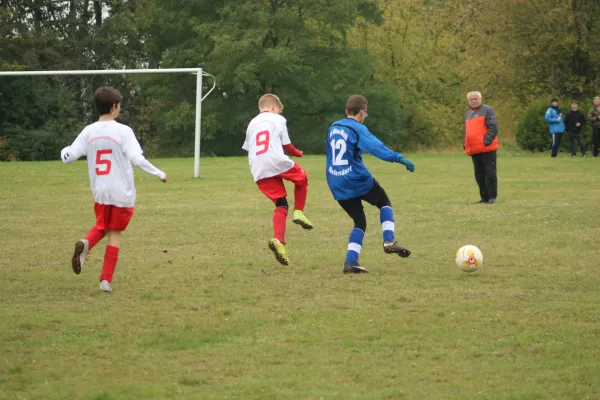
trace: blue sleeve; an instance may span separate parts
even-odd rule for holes
[[[554,117],[552,111],[552,109],[548,109],[545,115],[545,118],[546,122],[551,124],[559,122],[558,121],[558,117]]]
[[[386,146],[375,136],[365,127],[360,130],[360,135],[359,139],[358,144],[359,149],[372,155],[382,160],[390,162],[399,162],[402,158],[401,154],[398,153],[391,150]]]

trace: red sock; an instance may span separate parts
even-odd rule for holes
[[[302,211],[304,209],[307,197],[307,192],[308,190],[307,185],[296,185],[294,189],[294,209]]]
[[[89,243],[89,250],[90,250],[105,236],[105,232],[103,230],[99,230],[95,225],[89,232],[86,236],[85,238]]]
[[[111,245],[107,245],[104,258],[103,266],[100,278],[100,281],[106,280],[112,284],[112,279],[115,269],[118,258],[119,248]]]
[[[288,213],[288,209],[283,207],[277,207],[274,212],[273,216],[274,238],[278,239],[281,243],[285,244],[286,220]]]

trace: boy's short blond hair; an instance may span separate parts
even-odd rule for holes
[[[283,110],[284,106],[279,97],[273,94],[267,94],[263,95],[259,100],[258,105],[259,110],[266,109],[264,108],[269,108],[274,105],[276,105],[280,107],[281,111]]]

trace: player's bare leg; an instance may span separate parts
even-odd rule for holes
[[[72,269],[75,274],[80,274],[82,266],[85,262],[87,258],[89,250],[89,244],[86,239],[82,239],[76,242],[74,252],[72,258]]]

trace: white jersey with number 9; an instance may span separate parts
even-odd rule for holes
[[[283,146],[291,143],[287,129],[286,120],[282,115],[269,112],[262,112],[250,122],[246,132],[246,138],[242,148],[248,152],[248,156],[250,169],[255,182],[262,179],[279,175],[289,170],[294,166],[294,162],[283,152]]]

